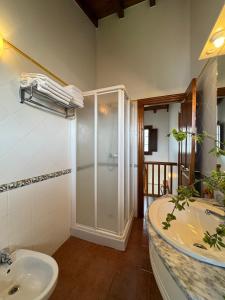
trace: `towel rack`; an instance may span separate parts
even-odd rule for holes
[[[77,105],[72,103],[67,105],[37,90],[37,86],[35,85],[31,85],[27,87],[20,87],[20,99],[21,99],[20,103],[25,103],[36,106],[36,107],[53,112],[66,118],[73,118],[75,115],[75,109],[80,107]],[[36,98],[40,100],[38,102]]]

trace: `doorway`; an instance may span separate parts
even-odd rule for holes
[[[144,197],[156,197],[168,192],[172,192],[173,184],[173,168],[178,166],[178,154],[176,157],[175,161],[170,161],[168,157],[162,155],[153,155],[158,152],[158,148],[162,145],[162,138],[159,142],[159,130],[162,131],[162,128],[157,128],[155,121],[157,117],[153,118],[153,114],[163,110],[167,112],[172,104],[183,102],[186,98],[186,93],[176,94],[157,97],[142,99],[138,100],[138,217],[143,219],[145,206]],[[147,111],[150,116],[149,121],[151,123],[147,124],[145,117]],[[178,113],[177,115],[177,123],[178,121]],[[169,134],[169,127],[167,132]],[[160,136],[162,136],[162,132]]]

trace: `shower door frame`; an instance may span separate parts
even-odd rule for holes
[[[122,86],[117,86],[106,88],[85,92],[83,95],[86,96],[94,96],[94,227],[92,227],[78,223],[77,222],[75,205],[73,206],[74,212],[73,219],[75,222],[75,227],[81,227],[93,232],[93,230],[98,233],[102,234],[106,234],[116,238],[123,236],[125,232],[129,230],[129,222],[130,224],[133,217],[133,212],[130,212],[130,199],[129,195],[130,191],[130,148],[127,144],[127,157],[126,161],[127,175],[127,201],[128,218],[126,224],[124,223],[125,218],[124,214],[125,194],[125,188],[124,184],[125,172],[124,160],[125,158],[124,154],[125,150],[125,122],[127,122],[127,141],[129,141],[130,135],[130,101],[125,89],[125,87],[121,85]],[[117,231],[113,231],[109,230],[99,227],[97,222],[98,218],[98,174],[98,96],[106,94],[111,94],[116,92],[118,99],[118,162],[117,185],[118,193],[117,202],[118,208]],[[124,106],[126,100],[128,102],[127,109],[128,112],[126,121],[125,116]]]

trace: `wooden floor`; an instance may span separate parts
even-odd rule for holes
[[[54,257],[57,261],[59,265],[59,280],[56,288],[50,300],[109,300],[113,299],[118,300],[131,300],[135,299],[142,300],[162,300],[161,296],[155,281],[152,271],[149,258],[147,236],[146,231],[143,227],[143,221],[135,218],[127,249],[124,253],[110,248],[97,245],[72,237],[55,253]]]

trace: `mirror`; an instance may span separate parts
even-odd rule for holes
[[[225,140],[225,56],[221,56],[217,58],[217,124],[217,134],[218,146],[223,150],[225,150],[225,145],[223,144]],[[217,159],[217,163],[221,165],[221,170],[225,171],[225,157],[223,156],[222,156]]]
[[[216,137],[217,123],[217,59],[210,59],[205,66],[197,80],[197,101],[196,118],[196,122],[197,132],[201,133],[205,131],[212,136]],[[212,148],[214,148],[214,141],[206,138],[202,145],[197,144],[196,155],[196,170],[199,174],[200,177],[205,176],[209,176],[212,170],[216,168],[217,161],[216,156],[209,153]]]
[[[216,137],[218,146],[223,150],[225,150],[225,145],[223,144],[225,141],[225,56],[219,56],[219,57],[211,59],[207,62],[197,80],[197,105],[196,118],[197,132],[201,133],[205,131],[212,136]],[[196,154],[196,171],[202,176],[207,176],[219,165],[224,172],[225,170],[225,156],[216,157],[208,152],[215,146],[213,141],[209,139],[205,139],[203,145],[197,145]]]

